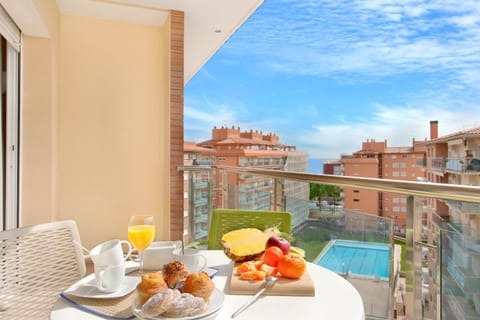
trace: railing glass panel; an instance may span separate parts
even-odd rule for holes
[[[214,206],[220,207],[265,210],[284,210],[292,213],[293,233],[297,240],[296,245],[305,249],[308,260],[314,263],[324,263],[326,268],[332,269],[356,287],[364,300],[367,319],[392,319],[395,315],[413,319],[478,319],[480,315],[480,193],[479,187],[352,177],[318,175],[249,168],[225,167],[210,168],[187,167],[180,169],[189,173],[189,195],[191,204],[188,211],[191,234],[206,239],[210,215]],[[347,198],[309,201],[309,183],[316,183],[379,193],[375,208],[382,210],[383,216],[371,215],[356,208],[348,210],[352,205]],[[371,264],[372,259],[366,259],[362,262],[344,262],[339,252],[352,245],[356,246],[383,245],[389,248],[386,259],[389,272],[387,278],[381,274],[371,276],[358,274],[357,266]],[[387,209],[389,201],[407,208]],[[395,229],[404,231],[401,237],[394,233]],[[406,201],[398,201],[399,194],[406,196]],[[222,179],[215,178],[215,173],[221,173]],[[202,179],[193,172],[200,170]],[[241,180],[248,183],[242,187]],[[195,201],[202,202],[195,206]]]
[[[480,238],[478,236],[469,236],[464,233],[469,227],[464,225],[461,231],[458,230],[458,224],[453,229],[440,231],[441,245],[441,268],[440,272],[441,276],[440,280],[441,286],[441,319],[467,319],[471,320],[480,318]]]

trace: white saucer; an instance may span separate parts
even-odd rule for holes
[[[137,276],[132,276],[126,275],[124,281],[120,290],[113,292],[109,293],[101,292],[96,288],[95,275],[91,274],[86,277],[80,280],[65,291],[64,294],[68,294],[73,295],[79,297],[96,298],[101,299],[118,298],[126,295],[133,291],[141,280],[141,278]]]

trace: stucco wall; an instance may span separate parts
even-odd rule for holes
[[[54,187],[54,145],[52,139],[52,131],[55,125],[53,116],[56,101],[54,91],[54,84],[56,80],[54,69],[55,62],[51,58],[53,49],[51,39],[31,38],[25,37],[23,43],[23,54],[22,67],[26,72],[23,76],[23,90],[21,114],[20,155],[21,168],[20,185],[20,195],[21,225],[28,225],[46,222],[52,220],[55,212]]]
[[[58,26],[59,13],[54,0],[36,1],[35,5],[49,34],[49,38],[43,38],[23,36],[22,43],[21,66],[21,92],[20,125],[20,202],[19,206],[21,225],[29,225],[51,221],[56,218],[56,155],[57,145],[55,140],[57,135],[57,124],[56,117],[58,105]]]
[[[168,76],[168,26],[160,28],[54,14],[51,7],[43,17],[56,27],[49,40],[25,37],[23,53],[22,160],[22,216],[24,225],[54,220],[73,219],[77,221],[83,243],[88,247],[110,238],[126,238],[129,214],[153,212],[157,218],[157,239],[169,239],[169,151],[168,127],[169,123]]]

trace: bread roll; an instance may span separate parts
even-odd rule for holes
[[[189,273],[188,269],[182,262],[178,261],[174,261],[165,265],[162,270],[162,274],[168,287],[174,289],[179,289],[183,287],[185,280]]]
[[[166,283],[163,277],[161,272],[151,272],[143,275],[142,274],[141,281],[137,286],[137,293],[139,297],[139,300],[142,305],[152,296],[160,292],[166,291],[168,288]]]
[[[183,292],[189,293],[197,297],[201,297],[206,301],[208,301],[211,295],[214,290],[215,286],[213,282],[206,272],[201,272],[193,273],[187,276],[185,283],[182,289],[182,293]]]

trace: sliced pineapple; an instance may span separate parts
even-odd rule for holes
[[[301,256],[301,257],[305,258],[305,250],[301,248],[297,247],[291,246],[289,252],[290,253],[296,254]]]
[[[225,254],[231,259],[236,262],[242,262],[256,259],[264,252],[267,240],[268,240],[269,236],[259,229],[251,228],[245,228],[226,233],[222,237],[222,244]]]

